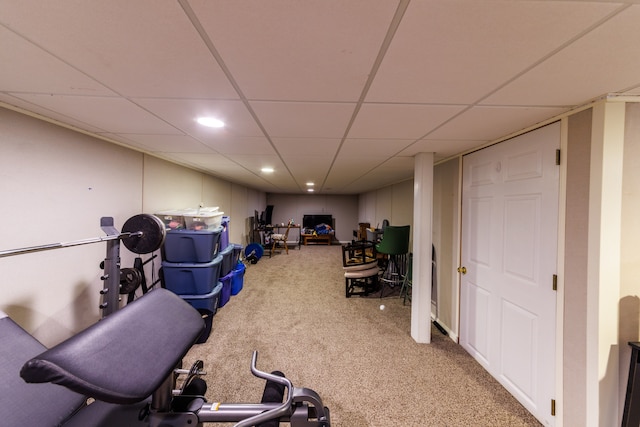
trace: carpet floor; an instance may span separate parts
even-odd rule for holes
[[[266,371],[281,370],[297,386],[315,390],[330,410],[332,427],[451,426],[541,426],[539,422],[460,346],[433,327],[431,344],[418,344],[410,336],[410,305],[397,296],[382,298],[346,297],[340,247],[314,245],[279,253],[270,258],[267,253],[257,263],[247,265],[242,290],[217,312],[213,319],[212,332],[206,343],[195,345],[183,360],[186,368],[197,359],[204,360],[208,387],[206,397],[209,402],[259,402],[265,382],[252,376],[250,369],[252,351],[258,351],[257,368]]]

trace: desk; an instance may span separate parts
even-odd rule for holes
[[[297,245],[300,250],[301,244],[301,236],[303,236],[301,233],[301,225],[291,225],[290,228],[289,235],[287,241],[288,245],[291,241]],[[271,226],[267,226],[266,229],[270,229],[274,231],[274,233],[279,234],[284,234],[288,226],[286,225],[283,226],[279,225],[275,225]],[[295,237],[295,229],[297,229],[297,240],[292,240],[292,237]]]
[[[332,237],[333,239],[333,234],[320,234],[316,235],[310,234],[302,234],[301,236],[303,240],[303,244],[306,246],[309,242],[317,242],[319,243],[326,242],[327,245],[331,245]]]

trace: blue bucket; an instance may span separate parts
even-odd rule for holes
[[[243,286],[243,281],[244,275],[246,268],[242,262],[238,262],[234,270],[234,274],[232,278],[231,291],[231,295],[236,295],[242,290]]]

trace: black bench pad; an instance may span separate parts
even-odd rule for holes
[[[164,289],[155,289],[74,336],[28,361],[21,369],[20,375],[26,382],[35,383],[51,382],[62,385],[74,391],[109,403],[126,404],[138,402],[150,396],[161,384],[181,360],[206,326],[198,311],[173,293]]]
[[[0,311],[0,370],[0,425],[7,426],[29,426],[60,425],[86,403],[86,398],[82,395],[52,384],[27,384],[20,378],[19,373],[24,361],[45,351],[47,348],[30,335],[10,318]]]

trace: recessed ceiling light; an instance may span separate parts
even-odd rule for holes
[[[200,117],[195,120],[200,124],[208,127],[219,128],[224,127],[225,123],[220,120],[212,117]]]
[[[307,182],[306,185],[309,186],[314,186],[314,183],[312,182]]]
[[[314,189],[312,188],[308,188],[307,191],[310,192],[314,192]]]
[[[274,169],[270,167],[265,167],[260,170],[264,173],[273,173],[274,171]]]

